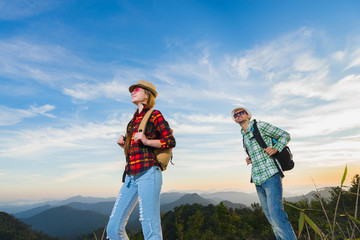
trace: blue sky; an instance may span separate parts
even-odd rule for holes
[[[314,182],[319,187],[339,184],[346,164],[349,169],[347,183],[359,171],[360,109],[360,2],[354,1],[113,1],[75,1],[15,0],[0,2],[0,175],[1,201],[36,200],[47,198],[63,198],[76,195],[114,197],[121,186],[121,179],[125,159],[116,142],[135,110],[127,87],[141,79],[153,82],[159,93],[155,107],[160,110],[173,128],[177,143],[174,153],[174,164],[163,175],[163,191],[210,191],[231,190],[254,192],[254,186],[249,182],[251,166],[246,166],[239,126],[232,121],[230,113],[236,106],[247,106],[257,120],[267,121],[288,131],[292,137],[290,144],[296,163],[296,168],[287,173],[283,183],[286,192],[299,194],[314,190]]]

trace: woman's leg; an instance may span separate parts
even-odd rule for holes
[[[142,225],[142,229],[145,240],[162,240],[162,234],[160,214],[160,195],[162,183],[162,175],[161,170],[158,166],[154,166],[146,171],[144,174],[135,180],[138,186],[140,219],[139,219]]]
[[[114,240],[127,240],[129,239],[126,233],[125,228],[128,221],[130,215],[137,202],[138,196],[138,191],[137,186],[134,181],[132,176],[127,175],[124,183],[118,195],[116,200],[111,214],[107,226],[107,239]]]

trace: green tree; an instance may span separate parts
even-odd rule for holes
[[[182,218],[183,207],[182,205],[176,214],[175,220],[175,224],[177,231],[177,236],[179,240],[183,240],[184,238],[184,220]]]
[[[187,228],[188,230],[185,239],[190,239],[188,240],[196,239],[200,239],[202,235],[201,232],[204,220],[204,217],[200,210],[196,210],[195,214],[189,217],[187,223]]]
[[[0,212],[0,239],[3,240],[15,240],[13,239],[20,240],[58,240],[61,238],[54,238],[41,232],[36,231],[31,229],[31,227],[22,222],[13,216],[4,212]]]

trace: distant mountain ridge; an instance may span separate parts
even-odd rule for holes
[[[72,206],[75,208],[84,209],[84,207],[80,205],[78,206],[71,205],[75,203],[92,204],[99,204],[107,202],[115,202],[115,197],[102,198],[88,197],[79,196],[75,196],[64,200],[53,200],[40,203],[25,205],[0,205],[0,210],[8,213],[13,214],[19,218],[24,218],[29,217],[41,212],[43,210],[49,209],[56,206],[60,206],[67,205]],[[224,191],[222,192],[204,193],[198,194],[198,195],[214,204],[218,204],[222,201],[229,201],[235,203],[243,204],[247,206],[251,206],[251,204],[255,202],[258,203],[259,201],[256,193],[248,193],[232,191]],[[191,194],[193,193],[181,192],[166,192],[161,194],[161,205],[164,205],[172,203],[176,201],[186,194]],[[285,199],[288,201],[293,202],[304,198],[311,199],[314,192],[316,191],[312,191],[304,195],[292,197],[286,197]],[[329,196],[329,191],[331,191],[331,187],[328,187],[320,191],[321,195],[327,197]],[[107,206],[99,207],[104,209],[100,213],[105,213],[110,208]]]
[[[186,194],[179,198],[177,201],[164,205],[161,206],[161,210],[166,212],[172,210],[176,207],[182,205],[188,204],[191,205],[195,203],[200,204],[206,206],[210,204],[213,204],[213,202],[202,197],[196,193],[192,193],[190,194]]]
[[[88,233],[94,230],[105,226],[116,198],[90,198],[79,196],[60,201],[51,201],[57,205],[52,205],[47,202],[44,204],[25,211],[16,213],[15,216],[19,218],[27,224],[32,225],[33,229],[43,232],[52,236],[63,237],[70,239],[77,236]],[[200,194],[194,193],[169,192],[161,194],[161,211],[170,211],[179,206],[188,204],[191,205],[195,203],[206,206],[210,204],[217,205],[222,201],[228,208],[238,209],[245,208],[258,201],[257,195],[245,193],[228,191],[230,192],[220,192]],[[140,228],[138,206],[136,206],[129,219],[127,227],[134,230]],[[305,195],[297,197],[287,198],[286,201],[296,201],[296,198],[303,198],[312,199],[314,191]],[[330,187],[319,192],[323,196],[328,196],[331,189]]]
[[[287,201],[292,202],[296,202],[303,199],[306,199],[310,201],[316,198],[313,196],[317,196],[317,194],[320,194],[321,197],[327,199],[331,197],[331,194],[333,187],[325,187],[325,188],[318,190],[318,192],[314,190],[306,194],[301,196],[297,196],[286,198],[284,199]]]
[[[94,203],[110,201],[115,201],[115,197],[99,198],[101,197],[86,197],[78,195],[64,200],[51,200],[40,203],[30,204],[14,204],[10,205],[8,204],[2,205],[0,205],[0,211],[1,211],[16,215],[18,213],[27,211],[37,207],[42,207],[45,205],[49,205],[53,207],[56,206],[60,206],[65,205],[69,203],[75,202],[88,203]]]
[[[20,219],[24,218],[28,218],[33,216],[50,209],[54,207],[54,206],[47,204],[42,206],[41,206],[30,209],[19,213],[15,214],[16,217]]]
[[[52,208],[29,218],[22,219],[25,224],[31,225],[33,229],[43,232],[51,236],[65,238],[70,239],[75,238],[82,235],[87,234],[92,231],[101,227],[104,227],[107,221],[107,217],[97,212],[93,211],[85,210],[87,211],[75,209],[68,206],[61,206]]]
[[[224,191],[226,192],[221,192],[209,193],[199,194],[203,197],[211,200],[216,204],[220,203],[222,201],[229,201],[233,203],[237,203],[242,204],[247,206],[251,206],[251,204],[255,202],[257,203],[259,202],[258,197],[256,193],[247,193],[231,191]]]
[[[36,230],[41,231],[55,237],[65,237],[69,239],[75,236],[80,236],[98,228],[104,227],[111,212],[114,202],[112,201],[91,203],[71,202],[67,199],[62,206],[52,206],[47,204],[33,209],[18,213],[14,216],[22,217],[21,220],[30,225]],[[171,193],[162,197],[164,202],[177,199],[173,202],[161,205],[161,211],[170,211],[178,206],[187,204],[191,205],[195,203],[206,206],[210,204],[217,204],[218,200],[217,201],[206,199],[196,193]],[[136,206],[129,219],[127,227],[131,229],[136,229],[140,228],[138,205]],[[233,203],[229,201],[224,201],[225,205],[232,208],[243,208],[247,206],[241,204]],[[84,198],[70,198],[78,200]],[[166,198],[168,195],[169,199]]]

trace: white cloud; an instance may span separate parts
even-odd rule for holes
[[[73,55],[60,45],[49,45],[32,43],[28,41],[20,39],[10,39],[6,41],[0,41],[0,75],[7,78],[14,79],[29,79],[52,87],[71,84],[76,81],[80,81],[86,79],[90,81],[95,79],[87,73],[91,67],[81,59]],[[92,70],[93,76],[96,71]],[[101,68],[101,66],[97,66],[97,68]]]
[[[294,108],[287,108],[288,121],[287,125],[291,126],[291,130],[295,137],[299,138],[332,135],[346,130],[359,129],[360,125],[358,118],[360,115],[360,99],[356,96],[360,95],[360,75],[349,75],[332,84],[321,83],[321,81],[312,83],[306,80],[298,82],[294,81],[281,83],[274,87],[273,92],[276,92],[282,101],[279,101],[279,105],[284,105],[284,102],[290,101],[295,96],[299,96],[301,101],[307,101],[310,97],[315,101],[310,105],[306,107],[299,105],[300,109]]]
[[[261,46],[257,46],[252,49],[248,50],[239,57],[236,57],[231,60],[231,64],[235,72],[237,72],[241,78],[247,78],[251,72],[260,72],[265,73],[266,76],[274,78],[274,74],[278,75],[285,71],[289,71],[289,61],[292,62],[297,61],[295,66],[299,69],[307,71],[315,67],[303,63],[304,58],[310,59],[318,65],[320,65],[319,61],[311,57],[311,49],[308,48],[308,42],[312,35],[311,31],[304,28],[297,32],[275,40]]]
[[[100,97],[105,97],[113,99],[128,99],[130,95],[129,94],[128,86],[118,81],[114,80],[110,82],[101,83],[97,84],[89,84],[85,83],[77,84],[69,88],[64,88],[63,93],[77,99],[86,100],[91,100],[96,99]]]
[[[294,67],[296,71],[305,72],[318,70],[324,68],[325,62],[325,60],[317,59],[316,58],[311,56],[308,54],[304,54],[297,57],[294,62]]]
[[[345,68],[346,70],[354,67],[359,67],[360,65],[360,48],[357,49],[351,52],[350,58],[351,58],[350,62],[346,68]]]
[[[338,51],[336,52],[331,56],[336,60],[339,61],[342,61],[344,59],[345,55],[344,51]]]
[[[11,140],[3,141],[3,142],[0,152],[0,156],[5,157],[13,157],[17,158],[27,156],[34,158],[37,156],[45,156],[52,153],[58,153],[71,150],[90,150],[92,151],[106,149],[106,146],[99,144],[102,140],[111,139],[115,142],[119,133],[119,129],[125,129],[126,124],[119,121],[110,120],[110,121],[103,123],[88,123],[84,125],[69,124],[66,128],[60,128],[50,127],[18,131],[12,133]]]
[[[30,108],[28,109],[17,109],[9,108],[5,106],[0,106],[0,126],[3,125],[13,125],[22,121],[23,119],[28,118],[32,118],[37,116],[42,115],[53,118],[54,117],[52,114],[46,113],[56,108],[53,106],[48,104],[38,107],[34,106],[30,106]]]
[[[201,124],[205,123],[209,124],[216,123],[229,123],[233,122],[229,113],[229,116],[210,114],[206,115],[202,114],[188,114],[178,113],[174,115],[175,120],[181,122],[185,121],[195,123]]]
[[[347,104],[355,105],[350,102],[354,102],[356,106],[360,101],[358,97],[355,97],[360,95],[360,75],[349,75],[347,76],[346,76],[336,83],[330,86],[330,87],[327,92],[326,90],[323,96],[324,99],[333,100],[339,99],[343,100],[347,100]]]

